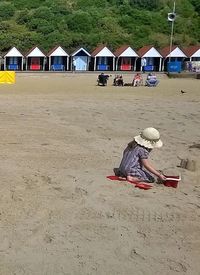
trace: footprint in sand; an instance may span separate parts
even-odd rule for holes
[[[183,273],[184,271],[184,273],[187,272],[187,268],[186,267],[183,263],[174,261],[175,260],[167,259],[168,264],[169,262],[169,266],[170,270],[172,270],[176,272],[181,272],[182,275]]]
[[[53,241],[54,237],[49,234],[45,234],[44,239],[45,242],[47,243],[51,243]]]
[[[145,260],[146,258],[145,257],[140,254],[142,253],[140,253],[134,248],[133,248],[130,253],[130,258],[135,260],[138,259]]]

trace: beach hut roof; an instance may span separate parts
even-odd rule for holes
[[[55,47],[50,51],[49,52],[47,55],[48,56],[69,56],[67,52],[62,48],[64,47],[62,47],[58,45],[58,46]]]
[[[162,49],[161,49],[160,53],[161,51],[162,56],[166,58],[170,56],[173,57],[187,57],[185,53],[184,54],[183,50],[179,49],[181,48],[177,46],[173,46],[171,51],[171,55],[170,52],[170,47],[168,46],[166,47]]]
[[[6,57],[23,57],[23,56],[19,50],[15,47],[13,47],[3,56]]]
[[[153,46],[152,45],[149,45],[145,46],[139,49],[138,52],[139,56],[142,57],[162,57],[161,53]]]
[[[115,57],[115,55],[106,47],[108,46],[102,45],[101,45],[96,48],[95,49],[91,54],[92,57],[97,57],[101,56],[108,57]]]
[[[197,46],[190,46],[184,49],[184,51],[188,57],[200,57],[200,45],[195,45]]]
[[[91,56],[89,52],[82,47],[80,47],[74,51],[71,55],[72,56],[78,55],[76,54],[82,51],[86,54],[86,55]]]
[[[26,55],[26,57],[45,57],[46,55],[36,46],[34,47],[30,50],[28,52]]]
[[[138,55],[135,50],[131,48],[131,47],[127,45],[123,45],[114,52],[114,55],[118,57],[138,57]]]

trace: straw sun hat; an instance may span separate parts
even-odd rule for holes
[[[134,140],[140,145],[150,149],[154,148],[158,148],[162,147],[163,143],[160,139],[160,133],[155,128],[149,127],[147,128],[145,128],[140,134],[140,135],[134,137]]]

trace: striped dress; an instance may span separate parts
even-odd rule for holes
[[[119,168],[119,175],[124,177],[131,176],[136,177],[143,181],[150,182],[154,182],[155,180],[153,176],[143,167],[141,160],[144,159],[148,159],[150,151],[146,148],[137,144],[137,145],[132,147],[128,145],[126,149],[124,150],[123,155]]]

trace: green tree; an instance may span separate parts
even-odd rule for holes
[[[30,19],[29,11],[28,9],[24,9],[24,10],[19,11],[16,16],[16,21],[17,23],[22,25],[28,23],[28,22]]]
[[[43,6],[41,7],[40,7],[34,10],[32,14],[33,19],[34,18],[43,19],[49,21],[51,21],[54,17],[54,15],[51,9],[47,7]]]
[[[136,7],[143,9],[154,10],[158,8],[159,6],[159,0],[130,0],[130,2],[131,6]]]
[[[199,15],[200,13],[200,1],[198,0],[192,0],[190,1],[192,5],[193,5],[195,10],[196,10]]]
[[[22,0],[4,0],[0,2],[0,50],[4,51],[14,45],[20,49],[27,50],[36,44],[48,51],[56,44],[61,44],[71,50],[80,46],[84,46],[88,49],[92,49],[100,43],[106,43],[113,49],[125,43],[137,48],[148,44],[152,44],[158,47],[169,45],[169,40],[171,29],[171,23],[167,19],[167,14],[173,10],[173,0],[69,0],[36,0],[32,1]],[[176,0],[176,11],[177,15],[174,27],[174,43],[178,43],[185,46],[195,43],[200,43],[200,0]]]
[[[46,1],[40,0],[36,0],[32,1],[28,0],[13,0],[9,1],[12,2],[14,6],[18,9],[26,9],[24,8],[32,9],[40,7],[41,7],[43,4],[44,6]]]
[[[84,11],[79,10],[75,12],[72,15],[68,16],[67,20],[67,24],[70,30],[78,32],[82,32],[86,33],[92,29],[93,27],[92,23],[93,23],[92,17],[89,13]]]
[[[1,2],[0,5],[0,16],[1,20],[4,19],[2,20],[8,19],[13,16],[15,12],[15,8],[12,4],[12,3],[5,2]]]
[[[27,23],[27,27],[28,27],[30,31],[34,31],[44,34],[44,35],[49,33],[53,32],[55,28],[51,23],[51,22],[48,21],[44,19],[33,18]]]

